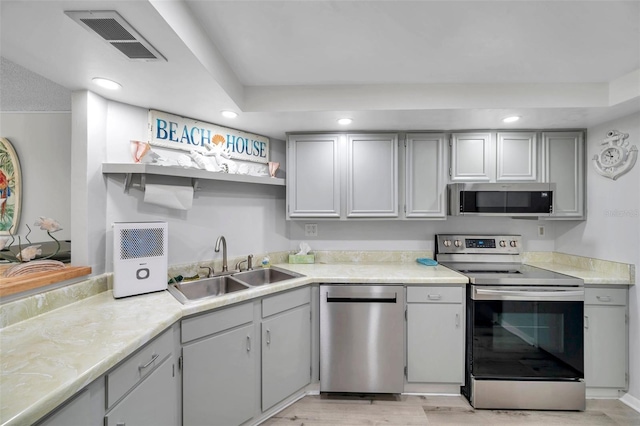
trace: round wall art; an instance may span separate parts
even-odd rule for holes
[[[20,215],[22,192],[22,186],[20,165],[16,151],[7,138],[0,138],[0,235],[16,234],[19,223]]]

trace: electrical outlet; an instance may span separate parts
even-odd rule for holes
[[[538,236],[543,237],[545,236],[545,226],[540,225],[539,227],[538,225]]]
[[[308,223],[310,224],[305,224],[305,237],[317,237],[318,235],[318,228],[317,224],[313,223]]]

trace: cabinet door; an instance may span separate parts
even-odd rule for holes
[[[251,324],[183,346],[183,425],[238,425],[253,417],[254,409],[255,363],[254,326]]]
[[[446,187],[444,173],[444,134],[407,134],[405,157],[405,218],[446,218]]]
[[[459,181],[464,182],[487,182],[492,180],[494,176],[495,161],[492,157],[491,133],[453,133],[451,136],[451,160],[450,180],[455,182]]]
[[[556,190],[554,194],[552,218],[568,218],[579,219],[584,217],[584,144],[582,132],[546,132],[542,135],[544,150],[545,182],[556,183]]]
[[[398,169],[397,162],[398,140],[397,134],[366,134],[362,135],[348,135],[347,142],[347,217],[398,217]]]
[[[288,217],[340,217],[340,188],[339,135],[330,134],[328,135],[291,135],[288,140],[287,159],[287,175]]]
[[[622,389],[626,389],[627,355],[628,351],[627,342],[626,306],[606,306],[584,305],[585,318],[584,322],[585,332],[584,336],[585,348],[585,382],[587,387],[598,387]]]
[[[305,305],[262,321],[262,410],[265,411],[310,383],[311,369],[310,305]]]
[[[165,425],[170,426],[179,424],[178,409],[178,396],[177,391],[174,358],[169,357],[152,373],[121,401],[105,416],[105,426],[112,426],[122,425],[131,426],[140,425],[159,426]]]
[[[498,132],[496,140],[496,161],[497,159],[496,181],[537,181],[537,140],[535,132]]]
[[[464,336],[462,312],[462,305],[458,304],[409,304],[407,308],[407,382],[436,383],[464,383]]]
[[[63,407],[59,408],[53,415],[49,417],[41,423],[38,423],[39,426],[62,426],[87,425],[92,424],[97,425],[100,423],[90,423],[91,413],[91,399],[89,390],[85,389],[80,394],[76,396]]]

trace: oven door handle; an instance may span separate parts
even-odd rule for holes
[[[554,290],[546,291],[524,290],[512,290],[490,289],[485,289],[474,287],[474,300],[507,300],[530,301],[543,301],[547,300],[560,301],[584,301],[584,290]]]

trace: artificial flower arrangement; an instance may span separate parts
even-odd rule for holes
[[[28,237],[31,232],[31,228],[27,224],[26,226],[29,230],[25,238],[29,245],[23,248],[22,240],[20,236],[17,237],[18,241],[18,251],[16,255],[11,250],[5,250],[2,257],[13,262],[28,262],[36,258],[40,260],[44,259],[48,259],[56,255],[60,249],[60,242],[51,234],[62,229],[60,225],[56,220],[40,216],[33,226],[38,226],[47,233],[50,238],[56,242],[56,249],[49,255],[42,257],[42,250],[40,244],[33,245]],[[6,237],[0,237],[0,250],[9,249],[15,241],[15,237],[10,231],[10,236]]]

